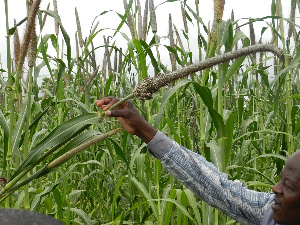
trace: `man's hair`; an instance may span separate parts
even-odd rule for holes
[[[0,224],[3,225],[63,225],[63,223],[50,216],[35,212],[26,210],[16,209],[1,209],[0,212]]]

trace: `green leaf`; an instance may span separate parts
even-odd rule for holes
[[[62,78],[63,74],[65,71],[66,66],[64,62],[60,59],[57,59],[57,61],[59,64],[59,68],[57,80],[57,84],[60,82],[61,78]],[[58,85],[57,85],[57,89],[58,89]]]
[[[232,169],[236,171],[239,168],[240,169],[249,171],[257,174],[263,177],[267,180],[272,184],[274,185],[275,183],[274,181],[270,179],[271,178],[265,175],[261,172],[254,168],[243,166],[232,165],[225,168],[228,170],[232,170]],[[249,160],[248,164],[250,162]]]
[[[48,34],[44,36],[43,36],[41,40],[40,47],[39,47],[43,57],[43,61],[46,65],[51,76],[52,80],[54,80],[54,79],[51,67],[50,68],[49,60],[47,54],[47,42],[52,34]]]
[[[286,67],[277,74],[270,84],[269,92],[271,91],[270,89],[276,84],[278,79],[282,76],[286,76],[284,75],[290,70],[294,68],[297,68],[299,66],[300,56],[300,52],[298,52],[291,61],[290,65],[287,67]]]
[[[184,191],[188,199],[189,203],[192,208],[194,212],[194,216],[196,217],[197,224],[201,225],[202,224],[201,222],[201,218],[200,213],[198,208],[196,199],[193,193],[188,189],[184,189]],[[195,222],[194,219],[193,221]]]
[[[205,112],[204,123],[204,141],[206,142],[208,139],[210,135],[210,133],[212,122],[211,124],[212,120],[207,108],[206,107]]]
[[[194,17],[199,23],[203,25],[205,31],[207,34],[207,30],[208,30],[203,21],[201,17],[199,17],[197,13],[190,8],[187,4],[185,4],[185,8],[186,6],[188,10],[192,13]]]
[[[134,59],[135,59],[134,50],[135,46],[133,42],[134,41],[128,41],[127,46],[128,44],[128,49],[130,58],[132,59],[132,63],[134,64],[135,68],[138,68]]]
[[[46,171],[46,166],[41,167],[37,172],[36,172],[32,175],[21,182],[15,185],[5,193],[8,195],[5,197],[7,197],[25,185],[36,179],[45,174],[44,172]],[[3,199],[0,200],[1,202]]]
[[[180,143],[180,138],[176,129],[176,132],[173,125],[174,123],[174,122],[170,120],[170,119],[166,117],[164,120],[167,122],[165,123],[167,123],[172,135],[174,136],[174,140],[178,143]]]
[[[233,42],[232,45],[235,46],[239,40],[243,40],[248,39],[249,40],[247,36],[241,31],[237,31],[239,32],[236,32],[233,38]]]
[[[247,186],[249,187],[253,186],[254,187],[267,188],[272,189],[274,185],[272,184],[267,184],[263,182],[257,181],[249,181],[251,182],[247,182]]]
[[[140,42],[143,47],[144,48],[146,52],[149,56],[151,60],[151,64],[154,68],[154,74],[157,75],[160,71],[159,66],[158,68],[158,63],[153,54],[151,50],[150,46],[147,45],[147,43],[141,40]]]
[[[71,70],[71,51],[70,38],[68,34],[63,26],[62,22],[61,21],[60,17],[56,12],[48,10],[42,10],[40,11],[54,18],[59,24],[59,26],[63,35],[67,48],[67,56],[69,71],[68,70],[70,76]]]
[[[166,105],[168,105],[167,103],[174,93],[178,91],[178,89],[179,89],[189,83],[190,83],[190,81],[186,79],[182,79],[181,81],[180,79],[172,89],[168,89],[163,96],[162,100],[160,105],[161,105],[160,109],[155,119],[154,123],[154,127],[157,128],[158,128],[159,124],[161,120],[164,109]]]
[[[118,205],[117,198],[119,195],[120,191],[119,189],[121,185],[122,184],[125,177],[126,176],[122,176],[121,179],[118,180],[116,187],[114,191],[114,193],[111,206],[112,215],[113,219],[115,217],[115,213],[114,211],[117,205]]]
[[[263,27],[261,30],[261,37],[264,33],[268,28],[269,27],[267,27]]]
[[[97,131],[87,131],[71,140],[68,144],[63,147],[59,152],[55,153],[53,157],[51,158],[50,162],[51,162],[65,153],[82,144],[98,136],[103,134]]]
[[[207,143],[207,147],[211,148],[210,149],[210,158],[213,163],[217,168],[218,170],[223,171],[223,166],[224,168],[223,161],[223,155],[221,147],[216,144],[218,143],[214,140],[213,140],[209,143]]]
[[[27,94],[24,101],[22,104],[20,115],[18,120],[16,124],[13,132],[12,145],[12,155],[17,154],[21,155],[19,149],[22,132],[22,130],[26,120],[26,117],[28,109],[28,98]],[[31,101],[31,105],[32,103],[34,101]],[[25,132],[27,132],[26,130]]]
[[[299,99],[300,98],[300,94],[296,94],[294,95],[280,99],[279,102],[281,102],[287,99]]]
[[[27,17],[24,18],[13,27],[9,29],[8,34],[9,35],[13,35],[18,26],[22,25],[23,23],[27,21]]]
[[[63,215],[62,204],[63,206],[62,197],[60,191],[56,188],[52,191],[56,204],[57,208],[57,212],[59,220],[62,221],[64,220]]]
[[[207,107],[210,114],[212,118],[212,120],[217,130],[218,136],[219,139],[223,137],[226,137],[226,131],[223,119],[221,115],[213,108],[213,100],[212,95],[209,89],[200,85],[196,82],[192,82],[193,86],[194,84],[195,89],[202,99],[204,103]]]
[[[300,119],[299,119],[295,126],[294,130],[294,134],[297,134],[300,130]]]
[[[61,100],[56,103],[60,103],[72,101],[77,104],[84,114],[85,113],[89,113],[91,112],[87,105],[86,105],[78,100],[77,100],[74,98],[68,98]]]
[[[73,212],[79,216],[82,221],[84,225],[92,225],[97,223],[96,221],[92,221],[90,217],[81,209],[74,208],[70,208],[70,211]]]
[[[173,54],[175,57],[175,58],[179,65],[183,66],[183,64],[179,57],[178,56],[177,51],[173,48],[169,46],[165,45],[165,46],[169,52]]]
[[[222,22],[218,27],[218,34],[217,41],[217,45],[220,49],[224,44],[226,47],[226,43],[228,42],[228,36],[230,34],[229,29],[230,23],[231,25],[231,20],[227,20],[229,21],[222,21]],[[232,45],[232,42],[231,44],[227,43],[229,44],[227,45]]]
[[[50,154],[67,142],[71,138],[79,132],[81,132],[81,129],[86,129],[86,125],[96,124],[100,122],[100,116],[96,113],[88,113],[90,114],[85,114],[72,119],[62,124],[56,128],[38,144],[33,148],[30,151],[27,157],[22,164],[13,175],[11,178],[11,180],[17,176],[21,172],[30,165],[36,162],[42,154],[46,149],[53,148],[45,154]]]
[[[158,128],[159,123],[160,123],[163,111],[165,106],[171,97],[177,90],[185,85],[189,84],[193,84],[194,87],[196,91],[200,96],[207,107],[210,114],[212,118],[212,120],[217,130],[218,136],[218,138],[226,137],[226,131],[223,119],[221,115],[213,108],[213,102],[212,95],[209,89],[200,85],[196,82],[192,82],[188,80],[184,79],[182,79],[177,82],[177,83],[172,89],[168,89],[164,95],[162,99],[161,106],[160,110],[155,119],[154,126],[156,128]]]
[[[228,70],[224,82],[225,83],[232,78],[233,75],[238,72],[238,71],[240,67],[244,61],[246,57],[247,56],[244,56],[237,58],[232,64]],[[248,38],[245,38],[243,42],[243,48],[249,46],[250,44],[250,42]],[[237,39],[238,41],[240,37],[238,35]],[[237,34],[235,37],[236,38]],[[241,37],[243,37],[242,35]]]
[[[287,161],[287,157],[277,154],[263,154],[259,156],[251,159],[248,163],[256,159],[261,158],[271,157],[280,159],[284,161],[285,162]]]
[[[266,70],[262,70],[261,69],[257,70],[257,71],[261,76],[263,83],[267,86],[265,87],[269,88],[269,84],[268,75],[265,71]]]
[[[131,178],[133,182],[139,190],[143,193],[144,197],[148,200],[151,207],[153,211],[154,215],[154,218],[155,216],[156,220],[159,220],[160,219],[158,213],[158,209],[156,205],[154,204],[154,200],[152,198],[150,193],[146,190],[145,186],[138,181],[137,180],[135,177],[131,177]]]
[[[109,96],[109,91],[111,87],[111,85],[113,78],[113,74],[112,74],[108,77],[110,78],[106,81],[105,88],[105,96]]]
[[[0,110],[0,125],[2,126],[3,130],[6,135],[9,135],[9,128],[3,113],[1,109]]]
[[[171,214],[173,208],[173,204],[171,202],[163,201],[161,203],[162,218],[163,224],[170,224]],[[167,199],[169,197],[170,199],[174,199],[176,196],[176,191],[174,188],[171,192],[171,188],[169,187],[167,187],[163,190],[162,199]]]
[[[58,181],[54,183],[56,184],[51,185],[51,186],[46,188],[43,192],[34,196],[31,206],[30,210],[32,211],[36,211],[41,203],[43,202],[43,199],[42,198],[50,193],[60,184],[61,180]]]
[[[125,154],[124,153],[121,148],[116,142],[111,139],[109,139],[110,141],[114,146],[114,148],[117,154],[123,161],[127,166],[130,171],[129,161],[128,163],[128,161]]]
[[[191,217],[191,216],[184,206],[174,199],[170,198],[166,198],[168,199],[159,199],[165,201],[170,202],[176,205],[179,210],[186,216],[194,223],[199,225],[200,223],[201,225],[201,219],[199,224],[198,215],[197,213],[194,214],[197,214],[197,218],[196,216],[197,222],[195,221],[193,217]],[[189,189],[184,189],[187,190]],[[193,206],[192,208],[194,209]],[[199,214],[199,211],[198,212]],[[200,217],[200,214],[199,215]]]
[[[128,4],[128,6],[124,15],[122,15],[124,16],[120,15],[122,19],[122,20],[118,26],[114,34],[112,35],[115,36],[117,34],[125,22],[127,18],[127,16],[131,8],[133,1],[134,0],[130,0]]]
[[[147,69],[146,60],[145,52],[139,40],[135,39],[134,38],[133,42],[136,48],[138,54],[139,64],[139,69],[141,69],[142,77],[143,79],[148,77]]]
[[[225,164],[226,166],[229,160],[230,154],[232,148],[232,144],[234,129],[234,121],[235,123],[234,113],[231,113],[229,117],[226,122],[226,130],[225,151]]]

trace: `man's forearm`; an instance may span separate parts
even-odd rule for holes
[[[139,128],[136,133],[137,136],[139,137],[147,144],[151,141],[156,134],[157,132],[157,130],[145,121],[145,123],[141,124]]]
[[[158,131],[157,133],[147,146],[150,153],[159,159],[166,170],[176,177],[181,182],[196,195],[212,206],[217,208],[222,212],[232,218],[244,224],[260,224],[262,218],[264,213],[269,207],[273,200],[273,194],[256,192],[248,189],[239,181],[233,181],[229,180],[226,174],[222,173],[211,163],[207,161],[202,156],[182,147]]]

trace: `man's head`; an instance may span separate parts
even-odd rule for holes
[[[282,224],[286,224],[290,225],[295,224],[300,225],[300,150],[291,156],[288,160],[284,168],[281,173],[281,181],[273,187],[273,191],[275,194],[275,202],[272,206],[273,212],[273,218],[276,223]]]
[[[64,224],[57,220],[52,217],[46,215],[31,211],[16,209],[3,209],[1,210],[0,211],[0,224],[3,225],[62,225]]]

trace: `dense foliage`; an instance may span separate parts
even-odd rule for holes
[[[268,18],[254,19],[243,25],[250,27],[250,38],[240,30],[238,20],[223,18],[224,2],[215,0],[215,18],[213,27],[206,27],[198,13],[199,2],[185,1],[181,3],[184,27],[178,28],[173,24],[170,14],[168,45],[161,44],[157,26],[153,0],[145,0],[141,6],[139,0],[124,0],[124,11],[119,13],[120,25],[112,31],[112,38],[106,36],[102,45],[94,47],[94,40],[102,33],[101,23],[94,25],[89,36],[83,39],[77,9],[76,56],[71,54],[70,36],[61,23],[55,0],[53,9],[39,9],[39,0],[28,4],[28,19],[7,25],[7,68],[0,68],[0,150],[2,171],[0,180],[2,187],[0,204],[2,208],[24,208],[52,215],[67,224],[232,224],[236,223],[201,201],[162,168],[160,162],[148,153],[145,143],[123,130],[119,133],[106,134],[120,126],[116,120],[103,118],[94,104],[95,100],[110,95],[122,98],[128,96],[144,78],[160,76],[195,63],[195,53],[200,61],[255,44],[253,25],[257,20],[265,20],[268,26],[258,32],[261,36],[266,31],[271,31],[272,35],[270,42],[284,51],[284,61],[270,53],[262,52],[245,56],[193,73],[160,89],[151,100],[141,101],[137,98],[131,98],[142,114],[151,124],[182,145],[204,156],[232,179],[242,180],[250,189],[269,192],[276,182],[287,157],[299,148],[300,124],[299,78],[298,63],[300,55],[299,46],[299,28],[295,23],[295,11],[300,1],[291,0],[291,19],[282,18],[281,0],[272,0],[272,14]],[[56,22],[55,34],[42,35],[34,30],[42,30],[45,23],[54,18]],[[84,151],[57,165],[50,164],[65,153],[79,148]],[[170,56],[170,63],[162,64],[160,53],[162,48],[167,50]],[[27,24],[21,44],[18,35],[18,27]],[[119,46],[115,36],[121,34],[128,46]],[[48,50],[51,44],[56,51],[56,57],[51,57]],[[47,77],[38,82],[42,70],[47,70]],[[193,23],[198,30],[193,34],[187,28]],[[198,43],[190,43],[189,36],[197,36]],[[191,45],[198,47],[197,52],[189,50]],[[179,6],[176,2],[170,1],[164,4]],[[8,0],[5,0],[7,17]],[[104,59],[99,65],[97,58]],[[290,29],[284,30],[287,23]],[[59,45],[61,38],[64,46]],[[106,11],[100,16],[106,16]]]

